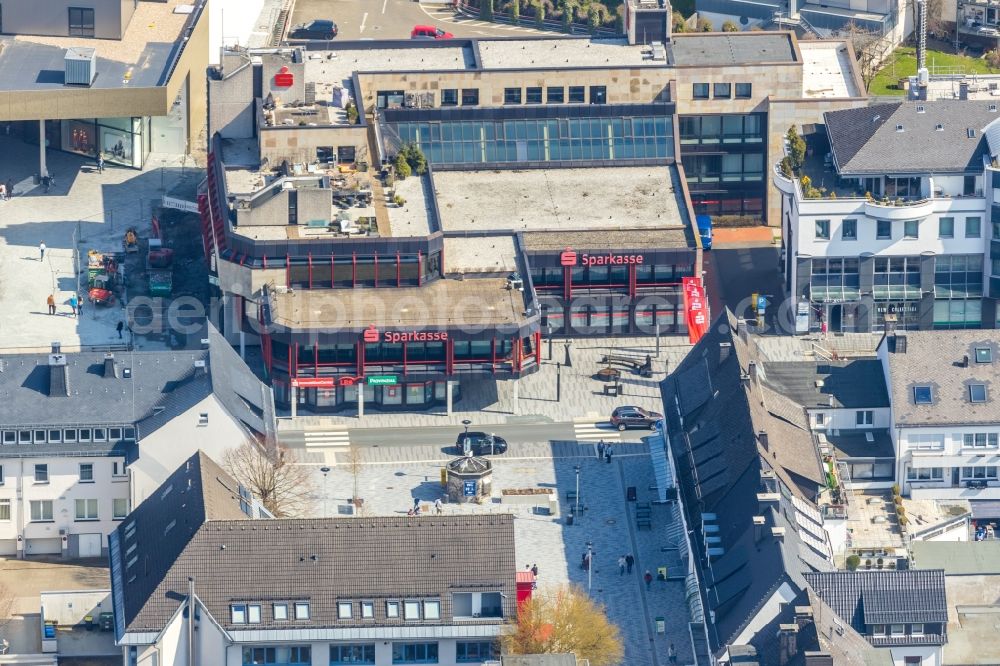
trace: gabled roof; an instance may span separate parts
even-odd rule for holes
[[[840,175],[865,175],[982,172],[982,157],[989,152],[983,129],[998,116],[995,102],[975,100],[941,100],[933,101],[899,102],[859,108],[825,112],[824,118],[836,167]]]
[[[887,360],[891,387],[893,414],[896,426],[978,425],[995,425],[1000,422],[1000,340],[988,330],[937,330],[933,331],[909,331],[884,337],[878,348],[879,355]],[[970,402],[969,387],[972,383],[986,386],[986,401],[979,403]],[[931,404],[917,404],[914,399],[914,387],[931,387]],[[990,362],[977,362],[977,350],[988,350]]]
[[[827,407],[853,409],[868,409],[889,407],[889,399],[881,364],[877,359],[858,359],[847,361],[834,361],[814,363],[802,361],[770,362],[766,363],[766,382],[776,390],[806,408]]]

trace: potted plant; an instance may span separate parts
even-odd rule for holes
[[[852,571],[856,571],[860,563],[860,557],[856,554],[851,554],[846,559],[846,565],[848,570]]]

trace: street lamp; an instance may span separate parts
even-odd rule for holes
[[[593,549],[592,542],[588,541],[586,545],[587,545],[588,562],[588,593],[590,593],[592,588],[593,557]]]
[[[328,475],[331,470],[331,468],[327,466],[322,466],[320,470],[324,477],[323,491],[324,497],[324,517],[328,517],[328,500],[327,483],[326,483]]]
[[[461,421],[461,422],[465,429],[465,433],[467,436],[469,428],[471,424],[471,420],[466,419]]]
[[[579,503],[580,481],[580,472],[581,470],[579,464],[574,466],[576,478],[576,492],[575,497],[574,516],[579,516]]]
[[[471,443],[468,437],[469,424],[471,424],[471,420],[465,419],[461,422],[465,428],[462,443],[462,454],[467,456],[471,455]]]

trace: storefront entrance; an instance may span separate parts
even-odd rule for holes
[[[417,411],[441,404],[447,404],[447,383],[443,381],[421,381],[382,386],[366,384],[357,384],[327,388],[301,388],[297,390],[297,411],[325,413],[356,409],[358,404],[358,392],[363,391],[365,411]],[[287,383],[274,381],[275,400],[278,404],[288,405],[291,398],[291,392]],[[452,383],[452,399],[456,404],[460,399],[462,394],[460,382],[456,381]]]
[[[96,162],[99,150],[106,163],[141,169],[149,152],[148,129],[150,120],[138,117],[120,118],[50,120],[45,123],[46,147],[93,158]],[[38,145],[38,123],[34,121],[19,122],[15,131],[26,143]]]

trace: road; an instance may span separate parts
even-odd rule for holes
[[[539,32],[531,28],[507,26],[458,17],[443,2],[441,6],[425,6],[409,0],[296,0],[288,25],[308,22],[314,19],[332,19],[337,23],[339,32],[337,40],[382,39],[408,39],[414,25],[434,25],[454,34],[458,37],[477,37],[552,34]]]
[[[707,280],[716,293],[710,293],[713,316],[721,314],[721,306],[726,306],[738,316],[753,320],[756,316],[750,306],[752,293],[766,294],[769,303],[765,317],[767,325],[765,332],[775,332],[776,316],[783,301],[782,274],[777,270],[779,249],[771,244],[734,243],[713,245],[713,249],[705,254],[705,270],[714,273]]]
[[[349,430],[352,445],[365,447],[376,446],[439,445],[453,444],[462,430],[461,426],[442,426],[438,427],[362,429]],[[511,442],[572,441],[577,439],[575,424],[571,422],[558,423],[508,424],[501,424],[478,427],[474,424],[470,426],[470,430],[480,430],[495,434]],[[619,434],[606,422],[597,427],[607,431],[609,438],[617,438]]]

